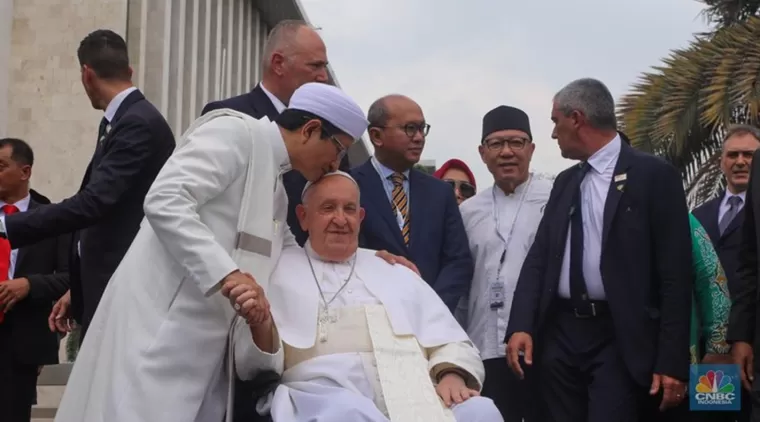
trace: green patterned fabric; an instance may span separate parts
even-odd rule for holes
[[[692,363],[699,363],[699,359],[704,353],[717,354],[729,353],[730,347],[726,342],[726,336],[730,304],[727,281],[724,271],[708,234],[696,218],[690,214],[694,272],[695,278],[692,298],[691,343],[690,353]]]

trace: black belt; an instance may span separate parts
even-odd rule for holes
[[[557,306],[561,311],[571,313],[577,318],[590,318],[607,315],[611,312],[607,301],[592,300],[584,301],[582,306],[578,307],[569,299],[558,298],[557,301]]]

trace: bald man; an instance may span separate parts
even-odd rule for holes
[[[395,94],[381,98],[371,105],[368,114],[370,139],[375,149],[375,155],[362,165],[350,171],[361,188],[361,205],[366,211],[366,217],[361,225],[360,246],[369,249],[384,250],[411,260],[418,268],[423,278],[436,292],[453,313],[461,297],[468,293],[473,273],[473,263],[463,222],[454,193],[449,184],[413,168],[420,160],[430,126],[425,120],[421,107],[410,98]]]
[[[257,119],[266,118],[273,121],[287,106],[294,91],[304,84],[311,82],[327,83],[329,78],[327,67],[328,63],[325,45],[318,33],[305,22],[296,20],[287,20],[281,22],[272,29],[262,52],[263,77],[261,82],[254,87],[250,92],[224,100],[211,102],[204,107],[202,115],[214,109],[228,108],[245,113]],[[307,238],[307,233],[300,228],[294,209],[300,202],[300,194],[306,183],[306,179],[295,170],[284,175],[283,179],[289,201],[288,223],[299,245],[303,245]],[[340,169],[346,171],[350,168],[347,156],[340,162]]]

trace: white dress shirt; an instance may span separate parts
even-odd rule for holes
[[[136,87],[131,87],[122,91],[113,98],[109,103],[105,111],[104,116],[110,124],[114,118],[116,113],[127,96],[137,89]]]
[[[263,91],[271,101],[275,108],[278,113],[281,113],[288,107],[269,91],[263,84],[264,83],[260,83],[259,85]]]
[[[583,231],[584,238],[583,245],[583,273],[589,298],[593,300],[606,300],[600,267],[602,248],[602,238],[604,219],[604,210],[614,171],[621,149],[621,139],[618,134],[614,139],[591,156],[587,162],[591,167],[581,184]],[[558,292],[560,297],[570,299],[570,265],[571,231],[569,227],[560,276]]]
[[[9,280],[14,278],[17,256],[18,256],[18,249],[13,249],[11,252],[9,269],[8,274]],[[18,208],[18,212],[26,212],[28,209],[30,201],[30,197],[28,194],[26,197],[13,204]],[[2,210],[3,206],[8,205],[4,202],[0,200],[0,213],[4,220],[5,214]]]

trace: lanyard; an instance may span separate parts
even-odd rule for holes
[[[522,207],[525,200],[531,184],[533,175],[530,175],[525,188],[521,196],[508,233],[506,239],[502,234],[500,228],[500,215],[497,204],[496,190],[498,186],[494,185],[492,188],[492,213],[495,225],[497,235],[505,246],[500,258],[496,276],[496,281],[500,280],[500,277],[503,265],[506,259],[507,250],[511,241],[514,230],[516,224]]]
[[[383,173],[379,167],[378,162],[373,155],[370,160],[379,177],[380,177],[383,188],[388,198],[392,198],[390,200],[392,208],[394,209],[399,227],[403,227],[404,223],[404,218],[402,214],[393,202],[393,195],[391,189],[390,191],[387,184],[387,180],[384,176]],[[410,201],[409,195],[407,192],[407,203],[409,207]],[[403,190],[403,183],[401,187]]]

